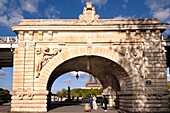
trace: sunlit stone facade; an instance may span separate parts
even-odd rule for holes
[[[21,20],[19,24],[11,27],[18,35],[18,47],[14,52],[14,60],[13,83],[11,111],[24,112],[47,112],[50,101],[47,97],[50,97],[50,90],[55,79],[64,73],[71,71],[82,71],[90,73],[98,78],[104,88],[111,87],[113,92],[112,96],[116,97],[117,102],[113,104],[118,104],[118,109],[131,112],[161,112],[169,110],[168,105],[166,70],[166,61],[165,50],[161,41],[161,33],[166,29],[168,25],[159,23],[159,19],[137,19],[133,18],[129,19],[100,19],[90,1],[88,2],[82,13],[79,17],[79,19],[70,19],[66,20],[60,19],[31,19]],[[89,62],[90,69],[87,69],[87,62]]]

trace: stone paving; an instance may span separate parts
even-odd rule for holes
[[[47,112],[50,113],[86,113],[84,110],[84,105],[62,105],[64,106],[61,105],[57,107],[58,106],[54,106],[54,107],[55,108]],[[5,105],[0,105],[0,113],[10,113],[10,104],[3,104]],[[104,111],[101,107],[100,105],[98,109],[99,110],[92,110],[91,113],[106,113]],[[107,113],[119,113],[114,109],[112,108],[108,108],[108,109]],[[14,113],[13,111],[12,113]],[[16,111],[15,113],[17,113]]]

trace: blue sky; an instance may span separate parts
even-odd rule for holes
[[[98,15],[99,13],[101,19],[110,18],[159,18],[161,23],[169,23],[170,25],[170,0],[0,0],[0,36],[12,36],[17,35],[11,30],[10,25],[15,25],[19,23],[20,19],[78,19],[79,14],[81,14],[85,5],[86,1],[92,1],[93,5],[95,6],[96,12]],[[77,81],[73,81],[75,78],[69,75],[71,74],[65,74],[55,81],[59,80],[63,86],[67,86],[65,87],[66,89],[68,85],[72,85],[73,87],[77,87],[79,86],[75,84],[78,84],[80,85],[79,81],[85,81],[87,78],[87,76],[82,77],[81,80]],[[7,79],[13,76],[8,74],[13,70],[10,68],[5,68],[1,70],[1,71],[6,74],[0,74],[0,87],[2,86],[8,88],[6,89],[11,89],[11,83],[4,85],[1,81],[5,81],[6,78],[7,80],[8,81],[4,83],[8,83],[12,79]],[[170,27],[168,27],[168,29],[163,33],[165,34],[169,34],[170,36]],[[84,82],[80,82],[83,83],[80,87],[84,85]],[[67,77],[69,76],[70,78]],[[4,78],[3,80],[1,79]]]

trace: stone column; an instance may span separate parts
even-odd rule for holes
[[[146,63],[145,76],[145,89],[144,93],[146,100],[145,104],[146,110],[154,112],[161,112],[168,111],[169,104],[167,88],[166,69],[166,56],[164,48],[161,41],[160,32],[161,31],[157,30],[152,32],[151,31],[147,33],[149,36],[150,37],[146,39],[145,46],[145,51],[144,51]]]
[[[108,106],[111,107],[115,107],[115,101],[114,101],[116,98],[116,93],[109,85],[105,90],[104,88],[102,95],[107,95],[108,100],[109,102]]]
[[[39,88],[35,88],[35,83],[39,85],[38,80],[35,80],[36,77],[34,75],[35,57],[35,43],[30,41],[30,40],[32,40],[33,35],[32,31],[31,34],[29,31],[29,35],[27,34],[26,36],[28,37],[25,39],[29,40],[28,42],[26,41],[21,41],[26,38],[22,36],[24,36],[23,34],[19,35],[18,48],[15,50],[14,55],[14,62],[13,81],[13,89],[11,92],[12,96],[11,107],[11,112],[47,112],[47,99],[48,91],[46,90],[42,90]],[[20,37],[21,36],[22,40],[20,40]]]

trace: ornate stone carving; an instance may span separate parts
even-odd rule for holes
[[[100,16],[96,14],[95,9],[92,5],[92,2],[87,2],[86,5],[86,7],[84,7],[83,12],[83,14],[80,14],[79,17],[78,23],[75,24],[88,24],[89,25],[98,21],[99,17]]]
[[[19,93],[21,94],[17,94],[18,97],[21,101],[23,99],[24,95],[23,93]]]
[[[121,56],[125,56],[126,52],[126,48],[121,46],[122,47],[118,47],[114,49],[114,50],[120,54]]]
[[[44,64],[47,64],[52,57],[55,56],[60,52],[61,52],[61,49],[52,50],[52,51],[48,48],[40,49],[42,48],[37,48],[36,50],[37,58],[37,62],[35,67],[36,67],[35,71],[36,69],[36,75],[35,73],[36,77],[37,78],[38,78],[40,74],[41,69],[46,65]]]
[[[148,99],[152,99],[150,98],[155,97],[159,100],[161,100],[163,96],[163,93],[167,91],[166,88],[157,88],[149,87],[145,89],[145,94],[147,98]]]
[[[141,77],[143,77],[144,73],[142,67],[143,69],[144,64],[143,53],[143,47],[141,46],[132,47],[134,46],[125,47],[121,46],[115,49],[115,51],[119,53],[121,58],[120,59],[120,63],[125,64],[127,63],[125,62],[129,62],[132,67],[132,69],[136,70]]]
[[[32,100],[34,95],[31,91],[26,91],[18,94],[17,95],[20,100],[24,100],[22,99],[26,96],[29,100]]]
[[[29,100],[32,100],[34,95],[35,94],[28,93],[30,94],[27,94]]]

